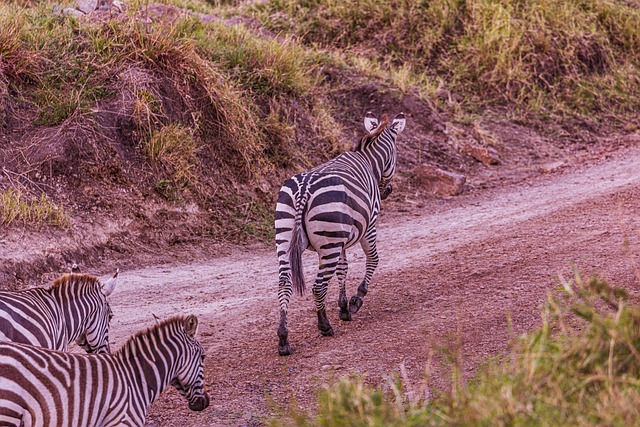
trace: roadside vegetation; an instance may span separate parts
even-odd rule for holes
[[[273,31],[299,36],[307,45],[324,49],[343,59],[346,64],[377,75],[385,74],[400,83],[412,85],[425,96],[434,97],[438,89],[448,90],[463,98],[464,108],[475,111],[489,106],[506,105],[537,114],[580,115],[595,114],[605,117],[636,112],[640,96],[640,9],[635,2],[620,0],[586,0],[574,2],[559,0],[443,0],[427,2],[416,0],[395,1],[369,0],[338,2],[331,0],[276,0],[255,3],[251,9]]]
[[[70,218],[67,211],[62,204],[55,204],[43,193],[38,197],[29,196],[20,190],[10,188],[0,192],[0,225],[10,225],[14,223],[42,225],[47,224],[62,229],[66,229],[70,224]]]
[[[339,427],[354,426],[380,427],[385,426],[443,426],[447,425],[480,426],[488,425],[509,426],[533,425],[542,426],[573,425],[637,425],[640,419],[640,310],[630,302],[625,291],[611,286],[601,279],[593,278],[585,282],[576,274],[574,281],[564,283],[563,295],[549,297],[542,314],[542,328],[517,339],[509,353],[489,362],[479,370],[471,381],[464,382],[460,367],[454,364],[450,390],[441,392],[437,397],[425,394],[427,384],[420,390],[410,389],[401,376],[390,379],[386,387],[372,388],[361,378],[343,378],[319,392],[317,416],[308,416],[300,410],[290,412],[287,416],[273,421],[272,425]]]
[[[634,130],[640,98],[640,10],[635,2],[617,0],[568,2],[559,0],[471,0],[405,1],[358,0],[342,3],[329,0],[274,0],[263,2],[164,0],[162,4],[184,8],[191,13],[150,23],[142,18],[150,2],[131,0],[126,14],[98,19],[77,18],[56,12],[57,4],[72,5],[73,1],[20,1],[0,3],[0,125],[25,139],[17,144],[13,140],[0,149],[9,153],[2,158],[22,159],[23,164],[9,165],[27,187],[36,174],[56,173],[63,178],[74,170],[91,168],[92,185],[111,186],[115,181],[153,192],[170,204],[194,203],[210,214],[212,226],[199,234],[265,239],[272,235],[272,210],[274,187],[287,175],[326,160],[348,148],[353,117],[344,117],[348,85],[368,81],[402,94],[410,94],[448,115],[448,120],[470,124],[495,107],[521,122],[532,118],[540,129],[540,120],[561,121],[568,118]],[[59,167],[22,154],[29,142],[17,129],[27,129],[34,134],[48,129],[58,142],[61,131],[85,135],[85,142],[59,150],[70,154],[57,160]],[[236,24],[251,17],[272,33]],[[0,182],[0,191],[13,188],[6,182]],[[200,20],[200,12],[216,19]],[[117,159],[105,166],[104,157]],[[234,24],[224,19],[242,17]]]
[[[219,218],[242,217],[241,233],[271,234],[270,219],[262,216],[272,199],[248,194],[236,194],[239,186],[247,185],[284,167],[291,168],[301,163],[308,165],[335,155],[345,149],[340,128],[322,94],[312,55],[295,43],[261,38],[241,26],[231,26],[218,22],[204,24],[195,17],[186,16],[169,23],[145,24],[136,17],[138,12],[147,2],[133,3],[127,17],[92,22],[54,13],[54,2],[43,2],[30,8],[8,3],[0,6],[0,92],[3,96],[3,106],[30,113],[30,126],[55,128],[73,125],[93,127],[92,132],[101,136],[101,125],[95,117],[112,109],[125,110],[126,117],[107,126],[117,126],[146,159],[153,172],[152,182],[139,184],[154,188],[158,194],[171,202],[192,199]],[[208,231],[214,234],[227,225],[224,219]],[[210,11],[212,6],[202,1],[199,10]],[[127,105],[113,105],[119,99],[126,99]],[[296,120],[306,118],[302,127]]]

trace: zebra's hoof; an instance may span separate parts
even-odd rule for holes
[[[352,320],[351,313],[347,310],[341,310],[339,314],[340,319],[344,321],[350,321]]]
[[[354,314],[357,313],[363,304],[363,299],[358,296],[353,296],[350,301],[349,304],[349,309],[350,313]]]
[[[278,347],[278,351],[280,356],[286,356],[290,355],[290,346],[287,342],[287,344],[281,346],[280,344]]]
[[[334,336],[334,331],[332,327],[330,325],[329,328],[324,330],[321,329],[320,332],[322,336]]]

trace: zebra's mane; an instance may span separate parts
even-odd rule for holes
[[[355,146],[352,151],[362,151],[381,134],[386,127],[389,120],[387,115],[383,114],[380,121],[378,126],[372,132],[368,132],[364,134]]]
[[[159,322],[152,326],[147,328],[146,330],[142,330],[131,336],[128,339],[116,353],[120,353],[126,349],[132,347],[141,337],[150,336],[169,325],[173,323],[182,322],[184,323],[186,317],[181,315],[177,315]]]
[[[88,286],[98,283],[99,279],[95,276],[87,274],[79,274],[74,273],[70,274],[66,274],[60,277],[54,281],[49,290],[62,290],[71,285],[74,284],[81,287]]]

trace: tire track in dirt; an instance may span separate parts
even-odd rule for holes
[[[411,369],[416,380],[432,347],[431,338],[440,339],[463,329],[461,339],[470,372],[489,355],[505,349],[507,339],[505,310],[512,313],[515,333],[525,331],[536,325],[537,307],[553,284],[551,276],[566,268],[569,260],[579,260],[587,266],[634,282],[620,229],[626,217],[627,234],[636,235],[635,202],[640,178],[640,149],[629,149],[609,161],[560,174],[541,176],[530,183],[456,198],[406,214],[383,215],[379,230],[380,265],[362,310],[351,323],[338,321],[336,308],[330,315],[337,337],[319,338],[310,293],[302,298],[292,298],[289,327],[294,354],[287,358],[277,357],[277,262],[272,245],[258,245],[251,249],[239,248],[233,255],[192,264],[155,267],[122,272],[121,284],[112,296],[113,320],[112,346],[119,347],[129,335],[154,323],[154,315],[162,318],[177,314],[197,314],[201,321],[201,340],[207,351],[207,378],[213,406],[202,413],[190,413],[176,392],[168,391],[152,408],[149,418],[161,426],[258,425],[261,416],[270,412],[270,400],[283,405],[292,396],[305,408],[313,398],[313,390],[328,376],[356,371],[377,383],[401,362]],[[361,250],[350,250],[349,290],[353,293],[365,268]],[[316,255],[308,250],[305,254],[305,273],[309,284],[315,275]],[[330,308],[337,299],[337,286],[332,283],[328,297]],[[442,381],[445,369],[436,367],[433,374]]]

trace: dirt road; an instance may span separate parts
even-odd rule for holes
[[[191,413],[176,391],[169,389],[151,409],[148,420],[156,426],[224,426],[261,425],[263,417],[295,400],[305,409],[313,402],[314,392],[326,379],[354,372],[365,376],[370,384],[379,385],[403,363],[412,382],[418,383],[429,354],[436,345],[459,342],[463,367],[469,374],[489,356],[506,350],[508,339],[539,324],[539,308],[556,284],[556,274],[570,275],[571,264],[587,274],[596,273],[636,294],[640,285],[635,271],[640,249],[640,149],[634,148],[616,154],[613,159],[535,178],[527,183],[444,200],[435,200],[418,209],[407,200],[407,212],[383,216],[379,228],[379,252],[381,261],[362,309],[350,323],[339,321],[337,306],[328,313],[337,336],[327,338],[319,336],[311,295],[292,299],[289,327],[293,354],[287,358],[277,356],[277,265],[272,244],[237,250],[233,255],[195,264],[166,266],[121,272],[121,284],[112,296],[113,322],[112,346],[119,347],[128,335],[154,322],[153,314],[161,318],[177,314],[197,314],[201,321],[201,341],[207,351],[206,374],[212,405],[202,413]],[[364,270],[363,254],[359,248],[348,253],[350,262],[348,296],[354,292]],[[430,385],[437,387],[446,384],[448,367],[436,356]],[[315,274],[316,254],[305,252],[305,272],[309,284]],[[332,283],[328,301],[337,301],[337,285]],[[508,331],[508,317],[512,324],[511,336]]]

